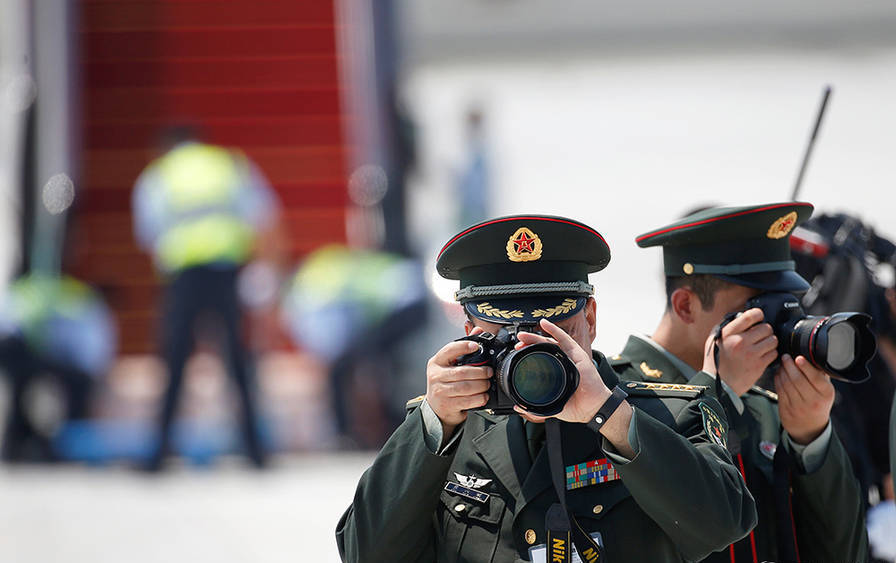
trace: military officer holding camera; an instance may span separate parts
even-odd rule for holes
[[[696,560],[745,536],[756,522],[755,505],[725,446],[727,428],[722,407],[699,386],[620,382],[604,356],[590,349],[596,334],[596,307],[587,275],[607,266],[610,250],[599,233],[584,224],[566,218],[528,215],[499,218],[473,226],[452,238],[441,251],[436,268],[443,277],[461,280],[457,296],[468,315],[465,332],[471,337],[446,344],[427,363],[427,395],[409,403],[407,416],[361,479],[352,503],[339,522],[336,533],[340,553],[344,561],[568,561],[570,537],[583,561],[654,562]]]
[[[794,270],[788,241],[793,228],[811,215],[813,208],[809,203],[794,202],[734,208],[711,208],[690,215],[670,225],[649,232],[635,239],[640,247],[662,246],[666,279],[667,307],[653,336],[631,336],[621,354],[609,360],[623,379],[661,383],[688,383],[708,386],[722,402],[730,424],[729,447],[757,503],[760,524],[747,537],[706,559],[712,562],[800,561],[837,563],[866,561],[868,557],[863,504],[847,455],[829,420],[835,392],[828,375],[818,365],[846,379],[864,371],[873,349],[873,337],[864,326],[868,321],[841,314],[851,337],[835,346],[839,328],[830,333],[831,319],[773,326],[764,320],[800,317],[799,301],[785,294],[809,290],[809,285]],[[838,350],[850,358],[835,357]]]

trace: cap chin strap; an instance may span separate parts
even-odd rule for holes
[[[691,264],[692,268],[691,274],[710,274],[733,275],[778,271],[795,270],[795,262],[790,259],[785,261],[778,261],[748,264],[742,265],[719,265]]]
[[[590,296],[594,293],[594,286],[582,281],[574,282],[552,282],[498,285],[486,286],[469,286],[455,292],[455,300],[462,303],[467,300],[485,297],[518,296],[534,294],[550,294],[555,293],[560,294]]]

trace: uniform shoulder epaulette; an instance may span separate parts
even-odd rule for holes
[[[420,406],[426,395],[420,395],[406,402],[406,410],[409,412],[416,408]]]
[[[631,360],[628,358],[619,354],[607,358],[609,364],[614,367],[629,364],[631,364]]]
[[[778,402],[778,395],[775,393],[758,386],[753,385],[748,391],[750,393],[757,394],[765,397],[774,402]]]
[[[619,383],[629,395],[636,396],[671,397],[694,399],[702,395],[706,391],[706,386],[683,384],[640,382],[633,381],[631,382]]]

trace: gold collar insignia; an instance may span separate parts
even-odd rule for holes
[[[652,368],[645,362],[641,362],[640,366],[639,366],[641,370],[646,376],[654,378],[660,378],[663,373],[661,370]]]

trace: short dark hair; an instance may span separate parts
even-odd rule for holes
[[[678,288],[688,288],[696,294],[704,311],[710,310],[713,306],[716,293],[720,290],[735,284],[733,284],[711,275],[705,274],[697,274],[688,276],[666,276],[666,306],[667,310],[671,310],[671,296]]]

